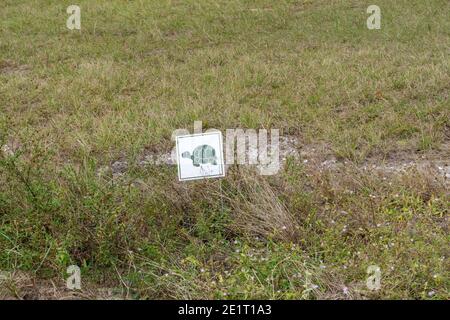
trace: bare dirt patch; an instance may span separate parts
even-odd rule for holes
[[[23,75],[29,72],[30,69],[28,65],[21,65],[14,62],[10,60],[4,60],[0,62],[0,74],[11,75]]]
[[[320,171],[327,170],[340,170],[346,167],[356,167],[364,171],[371,172],[377,172],[388,176],[394,174],[400,174],[412,169],[416,169],[420,171],[425,171],[442,178],[448,183],[450,179],[450,144],[444,144],[441,150],[422,155],[409,152],[394,153],[385,158],[375,156],[367,159],[363,162],[358,164],[351,161],[338,159],[333,153],[330,147],[326,143],[316,144],[302,144],[296,136],[285,136],[280,138],[280,157],[281,165],[285,164],[288,158],[292,158],[303,163],[304,167],[315,168]],[[142,167],[149,165],[175,165],[176,163],[172,157],[170,152],[162,153],[158,153],[154,151],[148,151],[143,153],[139,159],[138,165]],[[104,167],[99,171],[104,172],[110,171],[114,177],[120,177],[129,169],[129,163],[125,160],[121,159],[114,162],[109,166]]]

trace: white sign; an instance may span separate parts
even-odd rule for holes
[[[224,164],[222,135],[220,131],[216,131],[197,134],[176,136],[176,150],[179,180],[181,181],[208,178],[221,177],[225,176],[225,168]]]

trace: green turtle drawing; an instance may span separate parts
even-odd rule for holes
[[[187,151],[182,153],[182,158],[187,158],[192,160],[195,167],[199,167],[202,164],[207,164],[209,163],[213,165],[217,165],[217,161],[216,152],[214,148],[208,145],[202,145],[197,147],[193,150],[192,155]]]

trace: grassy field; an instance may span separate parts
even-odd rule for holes
[[[363,164],[405,160],[450,161],[450,2],[446,0],[347,1],[329,0],[231,0],[99,1],[2,0],[0,7],[0,146],[4,146],[0,155],[0,269],[11,274],[0,283],[0,296],[9,298],[114,297],[146,299],[162,298],[377,299],[449,299],[448,226],[450,198],[447,178],[415,167],[397,173],[363,170]],[[144,152],[169,152],[173,146],[172,131],[183,127],[192,131],[195,120],[202,120],[204,129],[251,128],[280,129],[281,135],[295,137],[301,150],[316,150],[312,157],[333,156],[343,167],[320,169],[311,161],[289,157],[278,175],[262,177],[246,166],[232,165],[224,179],[179,183],[175,166],[138,164]],[[83,291],[75,294],[65,289],[66,268],[73,263],[81,267]],[[72,3],[81,6],[81,31],[66,29],[66,7]],[[382,30],[367,30],[367,7],[376,3],[382,10]],[[381,268],[381,290],[371,291],[366,287],[367,267],[374,264]],[[130,164],[118,179],[109,168],[118,160]]]

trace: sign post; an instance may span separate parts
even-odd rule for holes
[[[225,177],[225,169],[223,153],[223,141],[221,131],[213,131],[204,133],[188,135],[176,136],[176,152],[178,171],[178,175],[179,181],[184,181],[208,178]]]

